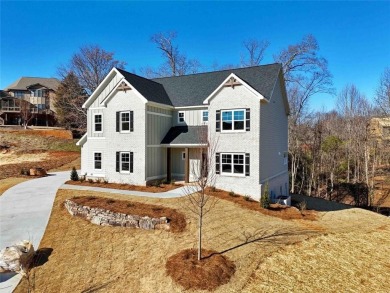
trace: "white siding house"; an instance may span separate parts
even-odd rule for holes
[[[259,201],[264,183],[268,183],[273,196],[288,195],[288,181],[287,158],[288,144],[287,119],[289,111],[281,65],[276,63],[268,65],[157,79],[146,79],[119,69],[114,68],[85,103],[88,114],[88,131],[78,143],[82,148],[82,161],[81,172],[89,178],[103,178],[111,182],[145,185],[152,180],[166,178],[180,178],[188,182],[196,179],[196,170],[200,168],[207,152],[207,142],[215,143],[215,153],[212,157],[210,166],[216,178],[214,185],[218,188],[250,196]]]

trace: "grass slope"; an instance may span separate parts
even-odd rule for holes
[[[230,282],[217,288],[214,292],[311,292],[317,290],[323,292],[343,292],[348,291],[371,292],[385,292],[386,280],[390,278],[389,271],[390,223],[389,219],[363,210],[353,209],[335,212],[321,213],[317,221],[295,220],[284,220],[240,207],[239,204],[221,199],[206,219],[204,225],[204,248],[218,251],[234,262],[236,271]],[[40,247],[53,249],[47,262],[33,269],[36,292],[90,292],[94,291],[111,292],[182,292],[183,288],[173,282],[167,274],[165,266],[169,257],[185,249],[196,247],[196,220],[184,207],[184,199],[157,199],[90,192],[83,192],[82,195],[97,196],[161,205],[176,209],[187,216],[187,228],[183,233],[175,234],[164,231],[150,231],[96,226],[76,217],[71,217],[63,207],[64,199],[80,195],[80,191],[60,190],[57,195],[51,217]],[[24,280],[17,288],[15,292],[26,292],[26,283]]]

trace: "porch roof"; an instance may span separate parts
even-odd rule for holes
[[[206,146],[207,144],[207,126],[176,126],[171,128],[161,142],[162,145],[167,146],[178,147],[183,146],[181,147],[186,147],[195,146],[193,147]]]

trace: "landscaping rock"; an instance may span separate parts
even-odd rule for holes
[[[45,176],[47,175],[46,171],[42,168],[31,168],[29,174],[30,172],[30,176]]]
[[[83,218],[89,221],[93,224],[104,226],[118,226],[132,228],[137,228],[149,230],[157,229],[164,230],[169,230],[170,228],[169,220],[165,217],[157,218],[152,218],[148,216],[131,215],[127,215],[122,213],[117,213],[99,208],[94,208],[86,206],[82,206],[77,204],[71,200],[67,199],[64,204],[65,207],[72,216],[78,216]]]
[[[0,273],[13,272],[19,273],[25,275],[33,259],[35,252],[32,243],[26,240],[6,248],[5,248],[0,251]]]

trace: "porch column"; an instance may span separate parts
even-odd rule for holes
[[[190,170],[189,165],[189,148],[185,148],[185,183],[189,183],[189,168]]]
[[[168,147],[167,150],[167,181],[170,182],[171,180],[171,148]]]

